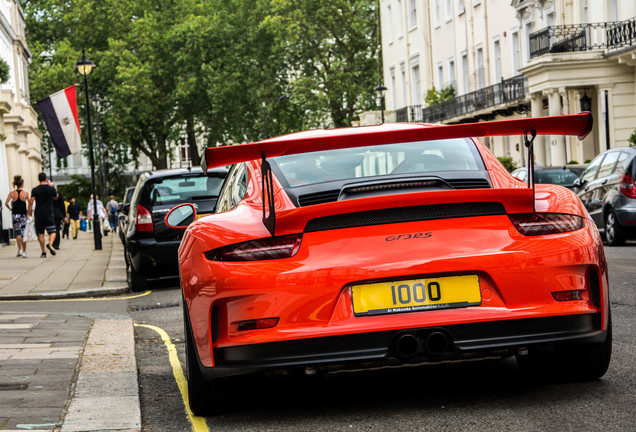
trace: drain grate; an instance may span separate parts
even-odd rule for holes
[[[13,383],[0,383],[0,391],[8,391],[23,390],[27,390],[28,386],[28,384]]]
[[[131,311],[143,311],[152,310],[163,309],[168,308],[179,307],[182,305],[179,303],[167,303],[165,304],[143,305],[133,305],[129,307],[130,312]]]

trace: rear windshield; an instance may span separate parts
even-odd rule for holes
[[[445,140],[424,141],[365,147],[340,149],[327,151],[306,153],[276,157],[272,159],[278,167],[289,187],[295,187],[318,183],[379,176],[388,176],[418,173],[441,173],[445,171],[477,171],[485,169],[480,156],[472,140],[466,139],[451,139]]]
[[[148,193],[149,200],[152,205],[174,204],[209,199],[216,199],[218,195],[223,182],[223,178],[212,176],[208,177],[203,175],[201,176],[173,177],[160,179],[148,185],[149,188]]]
[[[561,185],[568,186],[572,186],[573,182],[578,178],[577,174],[569,170],[557,169],[559,170],[539,170],[535,171],[536,183],[543,183]]]

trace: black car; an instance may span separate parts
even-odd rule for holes
[[[546,167],[542,166],[536,166],[534,171],[535,183],[540,184],[555,184],[563,186],[570,189],[573,189],[573,183],[581,174],[584,170],[586,166],[578,165],[566,165],[564,166],[550,166]],[[511,174],[515,177],[525,182],[527,178],[527,167],[515,169]]]
[[[124,195],[124,199],[122,203],[119,203],[118,210],[118,230],[121,241],[125,246],[125,234],[127,229],[128,219],[128,215],[123,213],[122,210],[123,206],[130,203],[134,192],[135,186],[126,188]]]
[[[128,286],[134,291],[147,290],[148,280],[178,275],[177,251],[184,231],[167,227],[164,221],[165,214],[177,204],[186,203],[194,204],[199,215],[211,214],[216,206],[217,197],[228,170],[224,168],[210,170],[205,175],[200,168],[155,171],[142,174],[137,183],[130,203],[123,204],[122,213],[128,216],[128,225],[124,234],[124,252],[126,261]]]
[[[612,149],[602,153],[593,160],[575,183],[575,190],[587,209],[600,231],[604,234],[607,244],[614,246],[624,244],[628,238],[636,238],[636,148],[630,147]]]

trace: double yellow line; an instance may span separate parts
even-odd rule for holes
[[[168,334],[162,329],[156,326],[140,324],[133,324],[137,327],[142,327],[150,329],[154,331],[160,335],[168,351],[169,361],[172,367],[174,377],[179,388],[188,418],[192,426],[194,432],[204,432],[209,431],[204,418],[196,416],[193,414],[189,407],[189,400],[187,388],[187,382],[185,378],[181,364],[178,358],[177,351]]]

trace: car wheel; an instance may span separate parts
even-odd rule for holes
[[[132,264],[128,264],[126,269],[127,275],[127,282],[128,286],[131,291],[136,292],[147,290],[148,286],[148,280],[146,276],[142,273],[135,270]]]
[[[626,240],[626,236],[624,230],[618,222],[616,215],[613,209],[609,209],[606,213],[605,218],[605,234],[606,240],[608,245],[613,246],[621,245],[625,244]]]
[[[188,386],[188,400],[190,409],[195,416],[207,416],[222,413],[227,409],[227,405],[223,398],[223,386],[224,382],[220,379],[212,381],[207,381],[203,376],[199,367],[199,362],[190,325],[185,301],[183,301],[185,346],[185,374]]]
[[[611,361],[612,343],[612,324],[610,315],[606,337],[603,342],[583,345],[531,349],[526,355],[517,355],[516,360],[522,373],[533,380],[542,380],[549,379],[586,381],[597,380],[605,374]]]

